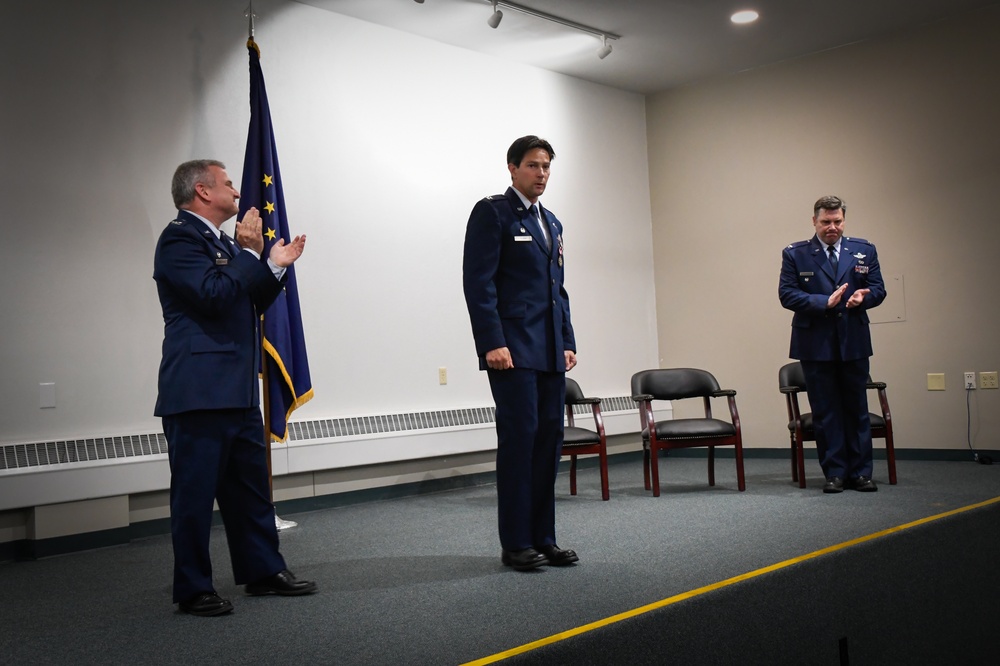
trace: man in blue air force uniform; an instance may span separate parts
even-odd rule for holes
[[[816,201],[812,220],[816,234],[809,240],[790,244],[783,252],[779,289],[780,304],[793,312],[790,357],[801,361],[814,422],[819,460],[826,479],[824,493],[839,493],[847,486],[866,493],[878,490],[872,476],[872,443],[866,387],[872,350],[868,310],[881,304],[886,296],[875,246],[866,240],[843,236],[847,205],[837,197],[827,196]]]
[[[488,197],[476,203],[467,224],[463,266],[464,289],[481,369],[486,369],[496,406],[498,522],[503,564],[523,572],[543,565],[564,566],[579,560],[575,552],[556,546],[554,485],[563,439],[565,373],[576,365],[575,344],[567,293],[564,288],[563,227],[554,214],[538,205],[538,198],[545,190],[554,153],[549,142],[532,135],[517,139],[508,150],[507,161],[513,185],[503,194]]]
[[[314,592],[316,584],[296,579],[287,569],[279,551],[274,512],[270,497],[258,382],[260,347],[258,332],[259,316],[282,290],[285,270],[303,253],[305,236],[275,243],[265,264],[259,260],[264,246],[259,212],[251,207],[236,228],[236,241],[221,232],[220,225],[238,212],[238,194],[220,161],[196,160],[179,165],[172,180],[172,195],[179,214],[163,231],[155,248],[154,275],[165,324],[155,415],[162,417],[171,471],[170,501],[174,564],[173,600],[181,611],[200,616],[222,615],[233,610],[231,602],[215,593],[209,550],[213,503],[216,499],[226,530],[235,582],[246,585],[247,594],[299,595]]]

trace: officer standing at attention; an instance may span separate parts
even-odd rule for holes
[[[881,304],[886,296],[875,246],[866,240],[843,236],[847,205],[838,197],[826,196],[815,202],[812,222],[816,233],[810,240],[793,243],[784,249],[779,284],[779,298],[783,307],[793,311],[790,357],[801,361],[816,434],[818,457],[826,479],[824,493],[840,493],[846,487],[865,492],[878,491],[872,477],[872,441],[866,387],[872,350],[868,310]]]
[[[576,365],[575,342],[567,293],[563,287],[564,267],[563,228],[557,217],[537,202],[546,187],[554,152],[550,143],[533,135],[519,138],[508,149],[507,166],[513,184],[504,193],[485,198],[475,205],[468,222],[464,247],[463,282],[480,368],[487,372],[496,407],[498,520],[503,564],[523,572],[543,565],[564,566],[578,561],[577,553],[556,546],[554,484],[563,441],[565,373]]]

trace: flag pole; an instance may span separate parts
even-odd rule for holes
[[[263,410],[263,426],[267,460],[268,482],[270,497],[273,505],[273,479],[271,455],[271,442],[272,444],[270,409],[268,409],[269,401],[268,370],[267,353],[264,343],[263,333],[260,337],[261,343],[260,348]],[[263,329],[264,314],[261,314],[260,319],[262,333]]]
[[[272,504],[274,495],[273,489],[271,417],[269,408],[270,402],[269,398],[268,357],[264,342],[263,328],[264,314],[260,316],[260,342],[261,374],[263,390],[263,424],[269,491]],[[247,46],[253,48],[259,55],[260,51],[254,40],[255,32],[254,22],[256,15],[253,11],[251,0],[243,15],[248,18],[248,39]],[[275,521],[276,529],[280,531],[297,526],[297,522],[284,520],[279,517],[275,511]]]
[[[243,15],[249,19],[248,36],[248,41],[253,42],[254,40],[254,20],[256,16],[253,11],[252,6],[252,0],[251,0]]]
[[[270,498],[273,506],[273,493],[272,450],[271,419],[270,414],[268,366],[268,358],[264,343],[263,335],[261,335],[261,372],[263,389],[263,421],[268,477],[268,484],[271,497]],[[275,511],[275,523],[277,530],[281,531],[297,526],[297,522],[281,519]],[[263,332],[264,315],[261,314],[261,331]]]

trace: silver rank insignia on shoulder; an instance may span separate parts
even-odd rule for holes
[[[171,221],[171,224],[179,225],[183,224],[181,220],[175,219]]]

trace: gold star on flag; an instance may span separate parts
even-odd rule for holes
[[[274,240],[276,236],[275,230],[268,228],[268,230],[265,234],[269,241],[270,240]]]
[[[271,213],[275,213],[275,208],[273,203],[269,202],[268,201],[264,207],[264,208],[267,212]]]
[[[266,174],[265,174],[263,179],[263,183],[267,186],[268,186],[272,185],[273,181],[271,176]]]

